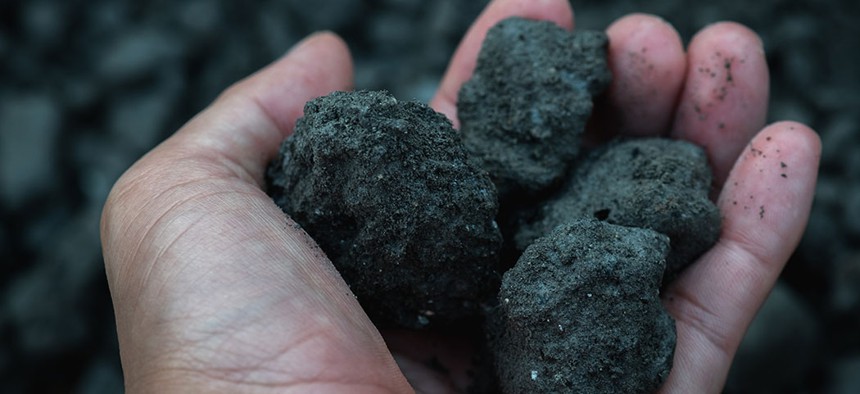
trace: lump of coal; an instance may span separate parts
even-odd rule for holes
[[[494,270],[501,239],[494,217],[497,211],[496,191],[487,173],[467,161],[462,144],[448,120],[425,105],[415,102],[400,102],[385,92],[338,92],[308,102],[292,136],[283,143],[280,156],[269,169],[270,192],[278,205],[308,232],[330,258],[372,319],[378,324],[418,328],[430,324],[441,325],[479,314],[479,303],[492,297]]]
[[[508,393],[550,393],[571,392],[594,393],[649,393],[655,391],[667,377],[672,365],[676,335],[674,321],[663,308],[658,295],[669,241],[666,236],[650,230],[613,225],[592,219],[585,219],[560,226],[528,248],[514,267],[505,274],[499,296],[500,332],[491,335],[499,374],[503,390]]]
[[[460,90],[457,105],[463,140],[470,153],[493,178],[502,199],[511,192],[537,193],[563,177],[579,150],[580,136],[592,111],[592,97],[602,92],[610,83],[611,75],[606,62],[607,38],[604,33],[593,31],[569,32],[550,22],[511,18],[501,22],[490,29],[483,44],[473,76]]]
[[[704,150],[692,144],[675,140],[649,138],[613,142],[597,150],[584,159],[559,193],[539,210],[534,221],[521,227],[515,238],[516,245],[521,251],[535,239],[546,234],[558,225],[580,218],[589,217],[620,225],[652,229],[671,237],[671,246],[664,283],[668,281],[712,246],[719,236],[721,221],[719,210],[708,198],[711,182],[711,173]]]

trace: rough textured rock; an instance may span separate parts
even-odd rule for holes
[[[588,155],[577,168],[561,191],[541,208],[532,222],[521,227],[515,238],[516,245],[521,251],[535,239],[546,234],[558,225],[580,218],[589,217],[620,225],[652,229],[671,237],[671,250],[668,258],[666,279],[668,280],[712,246],[719,236],[721,220],[718,209],[708,198],[711,181],[711,172],[704,152],[698,147],[687,142],[653,138],[613,142]]]
[[[338,269],[368,313],[378,323],[417,327],[454,321],[477,314],[480,301],[490,298],[501,235],[494,219],[497,209],[496,190],[485,172],[468,162],[455,130],[444,116],[417,102],[402,102],[385,93],[364,91],[351,93],[339,92],[308,102],[292,136],[284,142],[279,159],[270,168],[271,192],[276,202],[317,241]]]
[[[494,339],[497,365],[504,391],[508,393],[550,393],[571,392],[594,393],[650,393],[661,385],[671,369],[675,343],[675,322],[664,310],[658,296],[669,241],[667,237],[651,230],[630,228],[587,219],[557,227],[553,232],[537,241],[527,249],[514,268],[505,273],[498,299],[501,330]]]
[[[581,134],[592,111],[592,98],[607,87],[611,79],[606,60],[607,37],[603,33],[591,31],[569,32],[550,22],[511,18],[501,22],[489,30],[478,58],[474,76],[460,89],[457,106],[465,145],[470,152],[492,176],[503,199],[511,192],[522,191],[532,193],[541,191],[562,177],[579,151]]]

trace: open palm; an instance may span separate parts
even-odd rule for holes
[[[330,392],[440,392],[461,390],[467,382],[458,376],[443,376],[413,361],[424,351],[445,351],[445,346],[427,350],[418,334],[393,333],[386,345],[330,262],[309,237],[289,221],[263,190],[263,172],[309,99],[351,86],[352,65],[346,47],[336,36],[326,33],[309,37],[281,59],[226,91],[217,101],[130,168],[116,184],[106,204],[102,222],[103,249],[116,317],[127,391]],[[732,357],[751,319],[767,295],[805,227],[813,194],[820,148],[816,134],[801,124],[786,122],[765,126],[768,92],[768,73],[760,40],[746,28],[727,22],[702,29],[685,51],[674,29],[653,16],[629,15],[608,28],[613,84],[599,108],[592,130],[606,134],[659,135],[690,140],[706,148],[715,173],[714,195],[723,216],[723,231],[717,244],[670,286],[664,294],[665,306],[677,321],[678,338],[674,366],[663,392],[717,392],[722,388]],[[486,30],[508,15],[550,20],[568,29],[573,28],[572,12],[566,0],[499,0],[492,2],[468,32],[452,60],[432,106],[456,122],[456,93],[471,74]]]

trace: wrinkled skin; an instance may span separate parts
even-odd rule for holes
[[[293,126],[307,99],[352,86],[351,60],[343,42],[327,32],[310,37],[273,64],[232,87],[174,135],[137,162],[118,181],[106,202],[101,227],[107,275],[114,303],[127,392],[412,392],[453,392],[466,386],[467,345],[459,338],[433,338],[413,333],[378,333],[325,256],[298,227],[284,225],[285,216],[263,191],[263,170]],[[656,135],[668,129],[668,137],[689,140],[706,148],[715,174],[713,195],[724,219],[720,240],[663,293],[665,307],[676,320],[678,339],[673,368],[662,392],[719,392],[744,331],[768,293],[804,229],[812,199],[820,151],[818,136],[803,124],[783,122],[765,126],[768,92],[768,73],[760,40],[747,28],[730,22],[710,25],[696,35],[685,51],[673,27],[650,15],[628,15],[609,26],[609,59],[614,77],[595,124],[628,135]],[[462,41],[431,105],[456,122],[456,92],[472,71],[484,33],[493,23],[512,15],[552,21],[567,29],[573,28],[573,15],[567,0],[497,0],[489,4]],[[443,375],[422,365],[432,356],[451,372]]]

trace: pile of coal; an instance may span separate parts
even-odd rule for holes
[[[376,324],[420,328],[430,324],[443,325],[479,315],[481,302],[492,299],[498,276],[494,271],[502,238],[495,220],[498,207],[495,188],[485,172],[468,161],[461,143],[449,120],[422,103],[401,101],[384,92],[359,91],[334,93],[308,102],[293,134],[282,144],[280,157],[269,169],[270,192],[277,204],[309,233],[326,253]]]
[[[612,79],[606,60],[607,36],[595,31],[569,32],[548,21],[534,21],[521,18],[510,18],[500,22],[488,31],[472,78],[463,85],[459,93],[457,107],[464,142],[469,152],[491,175],[503,200],[513,193],[535,194],[551,186],[564,176],[580,150],[580,138],[593,108],[592,98],[605,90]]]
[[[509,393],[550,393],[571,392],[594,393],[651,393],[665,381],[671,369],[675,344],[675,323],[660,304],[659,289],[669,248],[669,238],[652,230],[615,225],[593,219],[583,219],[559,226],[527,248],[514,268],[505,273],[499,297],[500,330],[493,346],[503,391]]]

